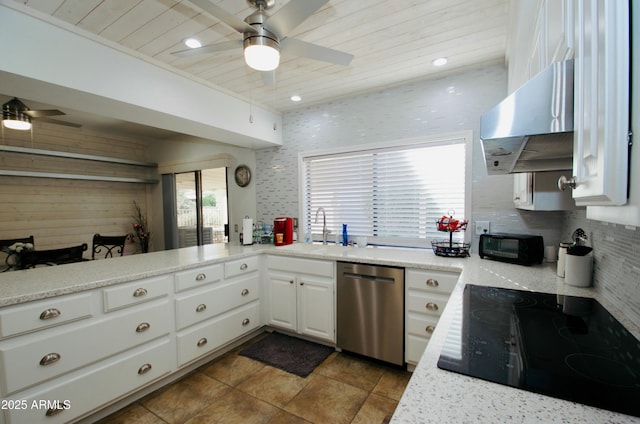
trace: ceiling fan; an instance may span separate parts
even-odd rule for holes
[[[21,101],[15,97],[2,105],[2,115],[3,125],[8,128],[20,130],[27,130],[31,129],[31,120],[35,119],[44,122],[78,128],[82,126],[80,125],[48,118],[50,116],[66,115],[65,113],[56,109],[31,110]]]
[[[275,5],[275,0],[246,0],[249,4],[257,10],[242,21],[235,16],[214,4],[209,0],[190,0],[191,2],[243,35],[243,40],[236,40],[177,51],[172,53],[179,57],[184,57],[227,50],[243,46],[245,61],[252,68],[261,71],[271,71],[277,68],[279,64],[280,51],[308,58],[345,66],[350,65],[354,55],[296,39],[287,37],[288,33],[299,25],[330,0],[292,0],[271,16],[264,12]]]

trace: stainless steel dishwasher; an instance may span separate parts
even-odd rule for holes
[[[337,262],[337,346],[342,349],[398,365],[404,365],[404,269],[400,268],[343,262]]]

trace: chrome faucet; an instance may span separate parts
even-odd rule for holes
[[[323,219],[323,224],[322,237],[323,245],[327,245],[327,238],[328,232],[326,224],[326,215],[325,211],[323,207],[319,207],[316,212],[315,221],[316,224],[318,221],[318,215],[320,211],[322,211]]]

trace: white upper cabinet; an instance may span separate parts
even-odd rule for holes
[[[630,108],[629,89],[630,45],[629,34],[629,5],[627,1],[593,0],[574,0],[575,47],[574,110],[574,139],[573,172],[575,184],[573,195],[577,205],[624,205],[627,201],[629,112]]]

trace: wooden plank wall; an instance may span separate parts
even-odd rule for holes
[[[134,209],[134,199],[145,212],[150,191],[147,184],[63,179],[0,176],[0,240],[34,235],[36,249],[50,249],[88,243],[89,249],[84,256],[89,259],[93,234],[120,235],[132,232]],[[18,131],[2,128],[1,144],[9,146],[60,151],[142,161],[147,161],[148,145],[143,142],[50,124],[34,123],[32,131]],[[0,151],[0,169],[90,175],[142,178],[158,178],[154,168],[96,162],[92,161],[21,154]],[[125,254],[136,253],[139,248],[137,244],[127,243]]]

